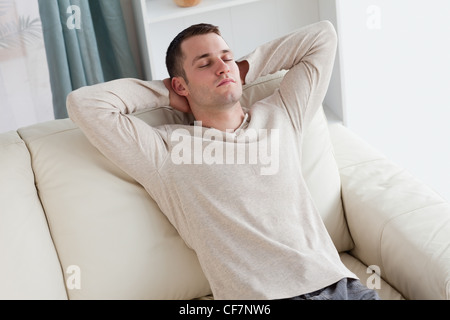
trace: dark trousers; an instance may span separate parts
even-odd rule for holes
[[[288,300],[380,300],[380,299],[376,291],[368,288],[361,283],[359,279],[344,278],[336,283],[322,289],[306,294],[287,299]]]

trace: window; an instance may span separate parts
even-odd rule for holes
[[[54,119],[53,113],[51,89],[41,25],[39,17],[39,9],[37,1],[23,0],[0,0],[0,132],[15,130],[21,127]]]

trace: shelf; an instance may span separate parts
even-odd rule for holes
[[[204,13],[215,10],[223,9],[245,4],[261,1],[262,0],[204,0],[199,4],[193,7],[182,8],[176,5],[173,0],[146,0],[147,6],[147,23],[153,23],[165,21],[172,19],[182,18],[188,16],[196,14]]]

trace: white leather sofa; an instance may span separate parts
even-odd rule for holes
[[[211,292],[194,253],[188,248],[145,190],[92,147],[83,134],[68,118],[35,125],[0,135],[0,299],[209,299]],[[448,299],[450,294],[450,205],[429,188],[375,150],[339,123],[328,121],[321,109],[304,136],[304,157],[300,163],[312,195],[344,263],[360,277],[363,283],[377,290],[382,299]],[[279,73],[246,86],[243,99],[244,106],[275,91],[283,74]],[[168,107],[135,115],[152,125],[187,121],[183,116]]]

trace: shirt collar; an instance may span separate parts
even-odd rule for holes
[[[228,132],[233,134],[234,135],[238,135],[240,131],[246,129],[248,127],[249,121],[249,114],[247,113],[246,112],[243,120],[240,126],[235,130],[233,132],[229,131]],[[195,121],[193,121],[189,124],[191,125],[195,125]]]
[[[233,132],[236,133],[237,135],[238,131],[246,129],[248,125],[249,115],[247,112],[244,117],[243,121],[240,126],[241,127],[239,127]]]

